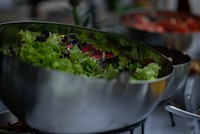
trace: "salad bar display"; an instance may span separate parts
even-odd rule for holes
[[[173,63],[160,53],[143,44],[119,35],[111,34],[96,30],[87,28],[69,25],[45,22],[11,22],[0,25],[0,46],[1,50],[0,59],[0,86],[0,95],[1,99],[8,108],[19,120],[23,122],[31,128],[40,132],[51,133],[99,133],[108,132],[134,126],[145,119],[158,105],[165,90],[170,83],[173,71]]]

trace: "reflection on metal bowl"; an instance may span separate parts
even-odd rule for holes
[[[161,103],[171,99],[175,97],[176,93],[180,91],[178,90],[184,90],[183,88],[186,82],[188,74],[189,74],[191,62],[191,58],[188,55],[184,54],[181,52],[174,49],[167,48],[162,46],[156,46],[150,45],[150,47],[158,51],[163,54],[167,57],[172,61],[174,67],[173,78],[171,83],[167,88],[164,93],[162,97],[162,99]]]
[[[102,42],[102,39],[105,39],[104,45],[108,45],[113,47],[122,48],[118,51],[128,52],[130,58],[136,58],[143,63],[149,58],[153,60],[161,66],[161,68],[158,79],[154,80],[130,81],[119,81],[116,79],[109,80],[101,78],[88,78],[53,70],[45,69],[21,62],[15,58],[0,54],[0,86],[1,84],[0,95],[2,100],[8,108],[13,113],[22,121],[31,127],[42,132],[53,133],[96,133],[109,131],[129,126],[139,122],[144,119],[156,108],[165,89],[169,83],[173,70],[173,65],[167,58],[156,51],[137,42],[118,35],[105,33],[100,31],[80,27],[61,24],[42,22],[17,22],[13,23],[7,23],[0,25],[0,45],[2,46],[17,45],[20,39],[18,33],[21,29],[27,29],[31,28],[38,32],[45,29],[51,32],[59,34],[67,34],[69,29],[77,34],[82,33],[86,33],[83,35],[91,40]],[[95,38],[97,34],[100,38]],[[130,53],[133,49],[135,53]],[[143,53],[148,51],[148,55]]]

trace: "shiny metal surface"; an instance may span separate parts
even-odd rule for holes
[[[166,57],[142,44],[133,41],[119,35],[109,34],[103,32],[85,28],[67,25],[43,22],[18,22],[14,23],[8,23],[0,25],[0,45],[2,46],[17,45],[19,38],[18,34],[19,30],[33,28],[39,31],[43,29],[60,34],[66,34],[69,30],[78,32],[85,32],[85,35],[89,37],[98,34],[107,41],[110,41],[110,44],[104,44],[113,47],[119,48],[119,51],[127,53],[128,57],[140,60],[142,63],[150,59],[158,63],[162,68],[158,79],[151,81],[133,81],[125,82],[114,79],[110,80],[93,78],[87,78],[52,70],[36,67],[29,64],[23,63],[13,57],[10,57],[0,54],[0,97],[7,107],[21,120],[26,122],[29,126],[42,132],[61,133],[92,133],[103,132],[121,128],[134,124],[146,118],[156,107],[160,101],[162,95],[170,81],[173,70],[173,65]],[[148,56],[143,52],[149,52]]]
[[[180,103],[173,103],[170,105],[165,107],[166,110],[173,113],[174,114],[179,116],[185,118],[189,119],[187,123],[187,127],[191,133],[199,133],[200,131],[200,116],[199,112],[200,104],[199,100],[200,92],[199,88],[200,86],[200,82],[199,84],[200,79],[199,75],[190,75],[187,80],[185,90],[183,94],[184,98],[183,98],[185,103],[182,104],[184,105],[180,105]]]
[[[181,92],[179,91],[182,90],[184,91],[184,87],[189,73],[191,63],[191,59],[188,55],[174,49],[172,49],[162,46],[150,45],[150,47],[158,51],[163,54],[171,60],[173,64],[174,69],[173,74],[172,82],[171,83],[167,88],[164,93],[162,97],[162,101],[171,100],[169,99],[174,98],[177,92]]]
[[[199,88],[199,82],[200,78],[197,74],[196,76],[189,76],[189,77],[186,84],[186,89],[184,93],[185,97],[184,99],[185,103],[185,106],[183,107],[178,106],[180,105],[172,105],[174,104],[165,107],[166,110],[172,113],[180,116],[185,118],[197,120],[200,120],[200,112],[199,107],[200,109],[199,96],[200,95]],[[200,127],[200,124],[199,125]]]
[[[185,118],[191,119],[200,120],[200,115],[197,113],[192,113],[181,109],[174,106],[166,106],[165,108],[167,111],[177,115],[181,116]]]

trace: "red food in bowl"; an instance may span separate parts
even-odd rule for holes
[[[168,32],[169,33],[187,33],[196,32],[200,31],[200,19],[199,17],[188,14],[175,12],[156,12],[156,14],[152,15],[151,13],[147,12],[142,12],[138,13],[134,13],[123,16],[122,21],[125,25],[139,30],[151,32],[162,33]]]
[[[113,53],[107,52],[103,52],[99,50],[96,49],[93,45],[89,44],[87,44],[87,45],[81,48],[81,49],[83,53],[87,53],[88,52],[90,57],[93,57],[98,60],[104,59],[108,59],[113,58],[115,57]]]

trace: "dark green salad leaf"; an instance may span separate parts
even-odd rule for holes
[[[119,55],[115,55],[115,56],[109,59],[98,59],[94,56],[92,56],[92,51],[83,52],[83,47],[88,45],[92,48],[91,44],[87,44],[87,42],[84,44],[80,44],[81,41],[73,35],[61,35],[49,32],[44,31],[43,33],[39,32],[33,32],[26,30],[21,30],[19,33],[21,37],[21,46],[17,54],[17,55],[21,61],[32,64],[36,66],[43,67],[49,69],[53,69],[87,77],[94,77],[111,79],[117,77],[119,73],[125,71],[129,71],[131,75],[130,79],[135,80],[152,80],[157,78],[159,73],[160,67],[157,63],[152,62],[147,65],[141,65],[138,61],[134,61],[130,60],[125,57]],[[8,49],[1,49],[5,54],[10,55]],[[94,49],[98,53],[102,51]]]

